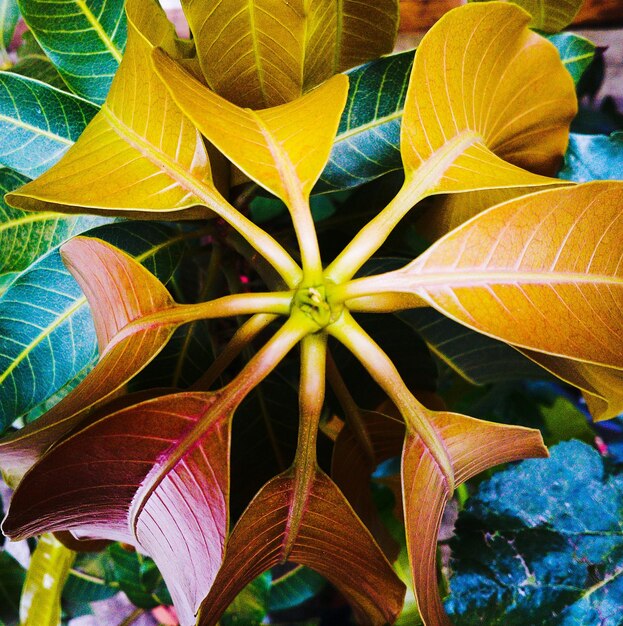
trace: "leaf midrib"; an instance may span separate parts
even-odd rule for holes
[[[338,134],[335,140],[334,145],[346,140],[352,137],[374,129],[375,128],[383,125],[402,117],[404,109],[400,109],[395,112],[386,116],[375,118],[371,121],[362,125],[352,127],[342,133]]]
[[[85,0],[75,0],[76,4],[99,37],[102,42],[116,60],[120,63],[122,58],[122,53],[115,45],[93,13],[86,4]]]
[[[49,130],[45,130],[27,123],[20,119],[14,118],[1,114],[0,115],[0,122],[4,122],[23,129],[38,135],[46,137],[54,141],[70,146],[74,144],[74,141],[61,136],[54,133]]]

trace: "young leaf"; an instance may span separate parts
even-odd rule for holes
[[[618,624],[623,607],[622,582],[623,562],[620,522],[623,511],[623,476],[605,463],[594,449],[577,441],[556,445],[549,460],[527,461],[499,473],[481,485],[475,495],[471,496],[457,523],[457,537],[452,541],[454,575],[450,580],[451,593],[445,606],[458,623],[509,626],[552,623],[568,626],[579,624]]]
[[[202,604],[198,620],[199,626],[213,626],[240,590],[257,576],[271,567],[285,561],[301,564],[315,570],[335,585],[349,599],[362,623],[380,626],[395,619],[402,604],[404,589],[367,529],[354,513],[337,487],[325,474],[317,470],[310,485],[301,519],[291,525],[296,488],[293,470],[289,470],[273,479],[258,493],[236,525],[227,543],[224,561],[210,592]]]
[[[427,33],[417,50],[403,117],[401,136],[402,157],[408,180],[429,158],[439,165],[430,182],[437,191],[451,191],[546,184],[551,181],[519,169],[523,168],[544,175],[554,175],[565,151],[569,125],[577,109],[574,85],[552,44],[528,30],[529,16],[515,5],[494,2],[486,6],[473,4],[449,12]]]
[[[56,163],[78,138],[98,110],[96,106],[82,99],[34,79],[7,72],[0,72],[0,139],[2,147],[0,151],[0,163],[31,179],[40,175]]]
[[[398,2],[394,0],[379,0],[373,6],[352,0],[337,3],[320,0],[286,2],[229,0],[226,4],[211,2],[208,9],[201,0],[184,0],[183,6],[196,41],[201,68],[210,88],[223,97],[241,106],[259,109],[279,105],[296,99],[306,91],[339,72],[391,51],[395,40],[398,18]]]
[[[121,60],[126,41],[126,19],[123,0],[107,0],[100,2],[93,0],[18,0],[23,18],[45,52],[59,70],[70,89],[78,95],[99,104],[104,102],[114,75]]]
[[[615,132],[608,136],[602,135],[593,135],[571,134],[568,148],[565,157],[564,167],[559,173],[559,177],[568,180],[579,182],[586,182],[594,180],[619,179],[623,176],[623,132]]]
[[[527,11],[532,17],[530,27],[534,29],[550,33],[554,33],[562,30],[571,23],[583,4],[583,0],[513,0],[513,3],[518,5]],[[471,2],[487,2],[490,0],[468,0]]]
[[[555,45],[563,63],[571,75],[576,85],[595,56],[595,44],[585,38],[570,32],[564,32],[548,37],[549,41]]]
[[[46,534],[41,536],[30,561],[21,595],[19,612],[21,626],[58,626],[61,622],[61,595],[71,567],[76,557],[76,553],[68,549],[51,535]]]
[[[388,172],[402,168],[400,153],[400,129],[406,92],[413,61],[413,52],[409,51],[381,58],[349,72],[349,91],[347,101],[328,162],[320,178],[316,191],[330,191],[352,188],[374,179]]]
[[[97,341],[86,299],[75,280],[63,264],[59,250],[55,249],[37,261],[27,270],[17,277],[0,300],[0,335],[3,345],[0,361],[0,424],[2,429],[64,389],[64,396],[94,364],[97,356]],[[156,224],[143,225],[139,233],[134,222],[94,228],[89,234],[120,246],[142,263],[165,282],[170,278],[183,248],[183,236],[168,227]]]

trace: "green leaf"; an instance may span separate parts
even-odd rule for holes
[[[457,323],[428,306],[401,312],[398,316],[421,335],[432,352],[445,363],[469,382],[480,385],[507,380],[514,380],[528,378],[550,378],[548,372],[507,344],[473,331]]]
[[[87,216],[70,216],[49,212],[29,212],[11,207],[4,202],[4,194],[13,190],[27,182],[27,178],[11,170],[4,168],[0,170],[0,276],[18,273],[26,269],[41,256],[67,239],[86,230],[111,221],[110,219]]]
[[[97,553],[78,553],[63,590],[63,606],[74,616],[80,613],[85,614],[88,603],[103,600],[111,597],[119,592],[119,584],[110,578],[112,560],[107,550]]]
[[[17,623],[20,593],[25,579],[25,571],[21,565],[10,555],[4,551],[0,551],[0,623],[4,623],[7,626],[12,626]]]
[[[593,59],[595,52],[595,44],[585,38],[570,32],[566,32],[548,36],[549,41],[555,45],[559,53],[564,66],[567,68],[573,79],[576,86],[582,75]]]
[[[20,626],[60,626],[61,620],[61,596],[63,588],[76,555],[73,551],[68,549],[51,535],[42,535],[32,556],[22,591],[19,610],[20,620]]]
[[[414,54],[413,50],[379,59],[348,72],[349,80],[349,91],[347,101],[328,163],[323,172],[316,191],[331,191],[355,187],[391,171],[403,168],[400,153],[400,125]]]
[[[98,109],[95,105],[37,80],[7,72],[0,72],[0,163],[26,176],[34,178],[55,164],[80,135]]]
[[[172,603],[161,575],[152,559],[134,551],[128,551],[118,544],[114,544],[108,548],[107,553],[111,559],[109,576],[138,608],[150,609],[163,604],[169,605]]]
[[[8,48],[12,40],[17,23],[19,19],[19,9],[17,4],[17,0],[0,0],[0,59],[4,65],[8,59]]]
[[[4,429],[18,417],[29,411],[64,387],[68,392],[67,382],[78,382],[77,377],[97,358],[97,341],[86,300],[78,285],[63,264],[57,247],[41,258],[15,280],[0,299],[0,335],[3,345],[0,356],[0,429]],[[98,237],[120,247],[141,261],[147,268],[165,281],[170,277],[178,261],[184,235],[163,225],[126,222],[101,227],[88,231],[87,235]]]
[[[271,592],[271,576],[268,572],[261,575],[243,589],[225,612],[219,621],[220,626],[259,626],[263,621],[267,614],[268,599]]]
[[[23,18],[47,55],[56,66],[71,90],[78,95],[99,104],[104,102],[115,72],[121,60],[126,40],[126,19],[123,0],[18,0]]]
[[[303,566],[298,566],[286,573],[279,576],[273,575],[272,585],[270,589],[269,604],[270,611],[278,611],[292,608],[308,600],[317,594],[326,584],[326,580],[316,572]]]
[[[559,177],[568,180],[579,182],[587,182],[592,180],[619,179],[623,176],[623,132],[614,132],[610,136],[602,135],[595,135],[571,134],[563,168],[559,173]]]
[[[67,91],[67,86],[61,75],[41,48],[31,32],[27,31],[22,34],[22,43],[17,52],[18,60],[9,70],[9,71],[38,80],[57,88],[63,91]]]
[[[477,493],[469,499],[465,511],[459,515],[456,538],[453,542],[454,575],[450,582],[451,594],[446,604],[457,626],[476,624],[519,626],[530,624],[553,626],[589,625],[618,626],[623,609],[623,543],[621,520],[623,513],[623,475],[612,470],[592,447],[576,441],[561,443],[552,449],[552,459],[526,461],[495,476],[481,485]]]

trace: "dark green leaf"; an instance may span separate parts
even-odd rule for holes
[[[328,164],[322,174],[316,191],[332,191],[354,187],[376,178],[388,172],[402,167],[399,144],[401,119],[414,53],[409,51],[379,59],[348,72],[350,83],[348,98]]]
[[[595,44],[585,38],[570,32],[563,32],[547,37],[557,48],[563,63],[571,75],[576,85],[584,72],[590,64],[595,54]]]
[[[123,0],[19,0],[20,9],[26,23],[50,59],[54,63],[73,92],[95,103],[103,103],[125,48],[127,32]]]
[[[9,192],[26,183],[29,179],[4,167],[0,172],[0,276],[17,273],[26,269],[37,259],[49,250],[56,247],[69,238],[86,230],[112,221],[108,218],[85,216],[76,216],[45,212],[28,212],[10,207],[4,200],[4,194]]]
[[[614,132],[610,136],[602,135],[595,135],[571,134],[563,168],[559,174],[559,178],[581,182],[585,182],[593,180],[620,179],[623,175],[623,132]]]
[[[326,580],[316,572],[303,566],[298,566],[279,576],[274,575],[270,592],[269,605],[270,611],[279,611],[293,608],[308,600],[317,594],[326,584]]]
[[[39,81],[9,72],[0,72],[0,163],[26,176],[33,178],[39,175],[56,163],[80,135],[88,123],[98,110],[96,106],[84,100]]]
[[[109,580],[108,573],[111,569],[112,560],[107,550],[99,553],[79,553],[70,572],[63,591],[63,607],[73,616],[90,613],[88,603],[109,598],[120,592],[118,583]]]
[[[86,300],[77,284],[63,264],[58,249],[53,249],[20,275],[0,299],[0,336],[2,343],[0,354],[0,430],[62,389],[70,390],[69,382],[77,383],[84,370],[96,360],[97,346],[95,334]],[[177,265],[183,247],[184,235],[170,227],[154,223],[126,222],[104,226],[88,231],[88,235],[103,239],[133,255],[166,283]]]
[[[30,31],[25,31],[22,36],[22,43],[18,51],[18,61],[10,69],[9,71],[35,79],[62,90],[67,91],[67,85],[56,68],[45,54]]]
[[[623,475],[611,472],[597,452],[588,445],[573,441],[556,445],[550,459],[527,461],[497,474],[479,488],[459,517],[453,548],[455,574],[450,582],[451,594],[446,604],[457,626],[477,624],[516,626],[535,624],[546,626],[620,626],[623,610]]]
[[[13,557],[6,552],[0,552],[0,620],[5,622],[6,626],[12,626],[18,622],[19,601],[22,587],[25,579],[25,571]]]
[[[111,569],[108,573],[110,581],[116,583],[119,587],[138,608],[150,609],[163,604],[170,605],[172,602],[161,575],[152,559],[137,552],[128,551],[118,544],[114,544],[108,548],[107,552],[111,559]]]
[[[445,363],[467,380],[475,384],[484,384],[506,380],[516,380],[526,378],[548,378],[550,374],[508,345],[471,330],[451,320],[430,307],[423,307],[402,312],[397,315],[418,332],[426,342],[430,350]]]

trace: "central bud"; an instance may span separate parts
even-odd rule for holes
[[[298,289],[294,297],[293,306],[315,322],[320,329],[324,328],[334,322],[339,317],[342,307],[332,307],[327,296],[327,285],[318,285],[320,286],[303,287]]]

